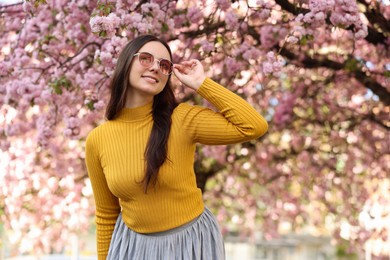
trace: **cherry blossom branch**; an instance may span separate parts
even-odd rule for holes
[[[297,66],[302,66],[302,64],[304,68],[315,68],[324,67],[335,71],[340,70],[345,70],[347,60],[343,63],[336,62],[329,59],[324,56],[317,55],[316,59],[306,56],[302,59],[298,58],[298,56],[284,47],[274,46],[279,49],[279,54],[283,56],[292,62],[297,61],[301,62],[295,62]],[[380,84],[370,77],[364,72],[358,69],[355,71],[351,72],[357,80],[358,80],[367,88],[373,91],[385,105],[390,105],[390,94],[385,87]],[[260,34],[252,27],[248,27],[248,33],[255,39],[260,39]]]
[[[71,57],[68,57],[62,64],[61,62],[59,68],[63,67],[65,64],[69,62],[76,57],[81,53],[82,53],[83,50],[92,45],[94,45],[98,47],[102,47],[101,46],[99,43],[95,42],[92,42],[88,43],[81,48],[79,50],[76,54]]]
[[[364,72],[358,69],[355,71],[351,72],[353,76],[367,88],[373,91],[378,96],[381,101],[387,105],[390,105],[390,94],[385,87],[380,84],[370,77]],[[345,69],[347,60],[343,63],[336,62],[322,56],[318,56],[316,59],[306,56],[300,61],[301,66],[302,64],[304,68],[314,68],[325,67],[332,70],[341,70]],[[287,58],[291,61],[295,61],[299,60],[296,54],[293,53],[286,48],[282,48],[280,52],[281,55]]]
[[[143,1],[139,1],[139,2],[135,8],[134,11],[139,9],[142,5],[148,2],[147,0],[141,0]]]
[[[21,13],[22,11],[23,10],[16,11],[12,10],[14,11],[7,11],[6,8],[12,7],[16,6],[21,5],[23,4],[23,0],[22,2],[20,2],[12,4],[4,5],[0,5],[0,10],[1,8],[0,14],[6,13],[9,14]],[[4,8],[4,12],[3,10]]]
[[[365,13],[365,15],[371,24],[380,26],[381,30],[385,32],[390,33],[390,21],[388,21],[378,9],[372,8],[372,6],[368,4],[365,0],[357,0],[357,1],[365,6],[366,10],[364,13]]]
[[[366,88],[371,89],[379,98],[383,102],[388,106],[390,103],[390,94],[385,87],[380,84],[360,70],[358,70],[353,72],[354,77],[364,84]],[[300,63],[306,68],[312,68],[325,67],[332,70],[340,70],[345,69],[345,63],[340,63],[329,59],[324,57],[319,56],[316,60],[307,56]],[[188,37],[196,37],[203,34],[207,35],[225,26],[225,22],[221,21],[210,25],[201,30],[182,32]],[[291,61],[295,60],[299,60],[296,55],[285,48],[278,47],[281,55],[287,58]],[[252,27],[248,26],[248,32],[252,35],[254,39],[260,39],[260,34]],[[292,9],[294,6],[287,1],[288,10]],[[282,0],[275,0],[278,2],[285,3],[286,1]]]
[[[365,39],[369,42],[376,45],[379,44],[383,44],[387,46],[388,46],[388,43],[386,42],[386,38],[383,33],[379,32],[372,27],[373,26],[368,26],[368,34]],[[310,10],[303,8],[301,8],[291,3],[287,0],[275,0],[276,3],[280,5],[283,9],[295,15],[304,14],[309,12]],[[367,17],[372,15],[373,14],[369,14],[365,13]],[[331,24],[329,20],[330,19],[326,19],[327,23]],[[382,22],[387,20],[384,18],[380,20]],[[348,27],[349,30],[353,29],[352,27]]]
[[[208,24],[204,26],[204,28],[200,30],[189,31],[183,32],[184,35],[191,38],[192,37],[196,37],[202,35],[208,35],[216,31],[221,28],[224,28],[226,25],[224,21],[220,21],[212,24]]]

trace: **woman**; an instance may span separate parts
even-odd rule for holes
[[[149,259],[224,259],[224,249],[222,237],[215,218],[204,205],[201,190],[197,188],[193,164],[196,143],[216,145],[243,142],[259,137],[267,131],[268,125],[262,116],[243,99],[206,77],[202,64],[197,60],[186,61],[179,64],[172,64],[172,55],[169,46],[161,40],[151,35],[139,37],[128,43],[120,54],[111,84],[111,97],[106,110],[107,121],[89,133],[86,143],[86,163],[93,190],[96,207],[98,259]],[[214,105],[221,112],[215,112],[209,109],[184,103],[177,105],[170,83],[172,73],[186,86],[191,88]]]

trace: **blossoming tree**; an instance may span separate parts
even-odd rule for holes
[[[87,230],[93,211],[93,199],[84,164],[84,140],[89,131],[102,121],[107,98],[109,79],[113,72],[118,54],[128,40],[139,34],[154,34],[168,41],[173,50],[175,63],[191,58],[201,59],[209,76],[245,98],[266,117],[270,124],[269,134],[258,140],[237,145],[207,147],[199,147],[195,164],[199,185],[204,190],[207,202],[216,212],[225,233],[239,227],[243,236],[250,237],[259,230],[267,240],[290,231],[302,232],[309,226],[312,233],[332,235],[340,246],[347,241],[349,251],[360,254],[365,250],[379,258],[390,254],[383,245],[388,239],[389,227],[383,224],[389,221],[390,123],[390,55],[390,6],[388,0],[276,0],[218,1],[160,0],[148,1],[30,0],[22,3],[4,4],[0,8],[0,182],[0,204],[1,220],[7,230],[12,230],[11,242],[22,252],[32,251],[36,253],[61,251],[69,235]],[[179,100],[207,105],[192,92],[176,84],[175,92]]]

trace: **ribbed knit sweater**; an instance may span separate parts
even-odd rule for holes
[[[217,145],[244,142],[261,136],[267,131],[268,125],[265,119],[243,99],[207,77],[197,92],[217,108],[219,113],[207,108],[181,103],[173,110],[171,130],[168,142],[168,160],[160,167],[157,185],[145,194],[140,182],[143,178],[145,173],[145,161],[144,154],[153,123],[152,114],[152,102],[138,108],[124,108],[114,120],[107,121],[90,132],[86,141],[86,163],[94,194],[96,211],[98,259],[105,259],[107,255],[110,241],[118,215],[122,211],[123,222],[131,229],[140,233],[148,233],[164,231],[183,225],[200,215],[204,209],[201,190],[197,188],[195,175],[193,166],[196,143],[212,145]]]

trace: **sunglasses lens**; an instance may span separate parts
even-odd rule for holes
[[[154,56],[152,54],[145,52],[140,52],[142,53],[137,53],[140,64],[145,67],[152,67],[155,60]],[[160,71],[164,74],[167,75],[171,74],[173,70],[173,66],[172,62],[166,59],[162,59],[158,61]]]
[[[172,72],[172,67],[173,67],[172,63],[168,60],[164,59],[161,59],[159,63],[160,63],[160,69],[163,74],[168,75]]]
[[[153,63],[154,59],[153,55],[152,55],[148,53],[140,53],[139,56],[139,60],[140,64],[147,67],[151,65]]]

